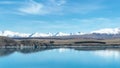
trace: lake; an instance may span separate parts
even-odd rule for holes
[[[120,48],[78,48],[80,47],[72,48],[56,48],[53,47],[49,48],[21,48],[19,49],[15,48],[17,49],[12,48],[14,49],[6,48],[8,49],[2,48],[0,50],[0,68],[120,68]]]

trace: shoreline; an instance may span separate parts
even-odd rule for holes
[[[45,47],[52,46],[67,47],[120,47],[120,39],[64,39],[60,38],[62,39],[56,39],[58,40],[55,39],[51,39],[53,38],[49,39],[45,38],[47,39],[39,39],[41,38],[37,39],[28,39],[30,38],[24,39],[25,38],[21,39],[23,38],[18,39],[14,39],[7,37],[0,37],[0,47],[11,47],[15,48],[24,47]]]
[[[45,46],[35,45],[31,46],[25,45],[7,45],[3,46],[0,46],[0,48],[45,48],[49,47],[47,48],[51,47],[55,48],[53,47],[58,48],[78,48],[76,47],[81,48],[120,48],[120,45],[49,45]]]

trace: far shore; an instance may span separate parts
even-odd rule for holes
[[[18,48],[21,47],[47,47],[51,46],[62,47],[120,47],[120,39],[116,39],[118,38],[114,39],[96,39],[86,38],[82,38],[76,39],[78,38],[71,39],[67,39],[63,38],[65,39],[61,38],[12,38],[4,37],[0,37],[0,47],[7,47],[7,48],[11,47],[15,48],[14,47]]]

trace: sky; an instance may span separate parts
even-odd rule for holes
[[[53,32],[51,33],[58,32],[67,32],[65,33],[74,32],[89,32],[95,30],[106,28],[119,28],[120,26],[120,0],[0,0],[0,31],[5,30],[9,30],[19,32],[29,33],[38,32],[44,33]]]

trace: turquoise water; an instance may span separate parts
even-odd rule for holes
[[[14,49],[16,50],[12,49],[0,49],[0,68],[120,68],[120,50],[118,49],[114,49],[98,50],[81,50],[69,49],[63,48],[60,48],[56,49],[41,50],[40,49],[36,50],[29,49],[25,50],[27,49],[20,50]],[[30,50],[32,51],[29,51]]]

